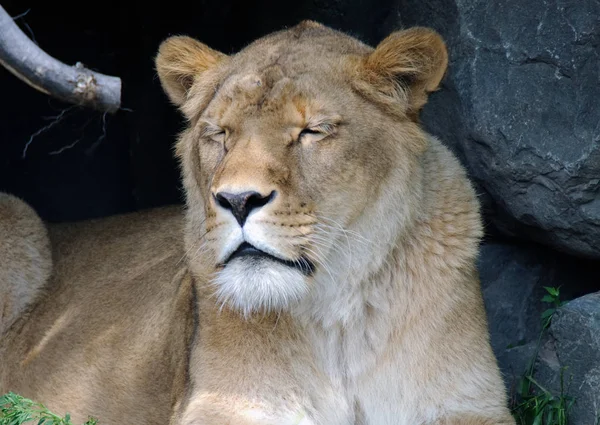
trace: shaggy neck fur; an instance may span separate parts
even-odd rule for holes
[[[478,286],[467,287],[459,282],[477,282],[473,267],[482,232],[475,195],[458,163],[454,160],[447,166],[450,154],[437,139],[430,137],[428,150],[422,158],[422,179],[411,190],[415,196],[412,205],[406,206],[406,198],[400,199],[393,192],[382,195],[397,202],[385,200],[379,203],[377,208],[363,215],[364,221],[356,223],[346,234],[340,234],[333,264],[328,273],[321,273],[317,278],[311,295],[292,313],[304,326],[315,345],[320,346],[322,361],[330,375],[343,379],[358,376],[374,366],[380,353],[385,350],[393,334],[397,336],[421,320],[423,314],[439,313],[438,317],[443,318],[445,313],[454,309],[466,292],[471,296],[477,296]],[[440,292],[422,293],[425,289],[414,283],[430,280]],[[417,310],[412,305],[411,299],[430,300],[427,305],[420,304]],[[454,292],[445,289],[453,286],[441,284],[441,280],[458,282]],[[433,326],[444,326],[435,316],[431,320]],[[423,211],[436,211],[428,216],[423,215]],[[467,269],[472,276],[465,276],[465,264]],[[406,329],[398,329],[399,322]],[[446,160],[445,168],[440,166]]]

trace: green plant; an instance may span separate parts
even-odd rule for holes
[[[0,397],[0,425],[17,425],[29,423],[40,425],[73,425],[69,413],[63,418],[49,411],[45,406],[17,394],[10,392]],[[97,425],[97,419],[91,418],[83,425]]]
[[[518,425],[568,425],[568,413],[574,403],[574,399],[566,394],[564,383],[564,372],[566,368],[561,368],[560,375],[560,393],[556,396],[537,382],[534,377],[535,364],[544,334],[549,327],[554,313],[565,303],[560,298],[560,288],[544,287],[547,293],[541,300],[551,306],[541,314],[542,323],[542,329],[538,338],[534,354],[517,388],[518,399],[513,408],[513,413]]]
[[[560,391],[559,395],[554,395],[548,390],[541,385],[531,376],[524,377],[528,384],[520,394],[521,401],[514,408],[513,413],[518,424],[523,425],[567,425],[568,421],[567,415],[574,402],[573,398],[566,395],[564,387],[564,372],[565,368],[562,367],[560,377]]]
[[[548,287],[543,288],[548,292],[542,299],[543,302],[550,303],[551,307],[544,311],[541,316],[543,328],[544,330],[548,328],[551,322],[551,320],[554,314],[565,302],[560,300],[560,288]]]

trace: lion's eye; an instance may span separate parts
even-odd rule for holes
[[[223,144],[227,137],[227,130],[220,127],[216,125],[210,123],[206,123],[201,132],[201,137],[211,140],[215,142]]]
[[[210,134],[209,137],[211,139],[216,142],[220,143],[224,143],[224,142],[226,138],[226,130],[225,132],[224,130],[219,132]]]
[[[317,142],[333,134],[334,130],[333,126],[320,126],[316,127],[306,128],[299,133],[298,140],[300,142]]]

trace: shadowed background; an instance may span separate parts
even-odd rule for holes
[[[33,34],[40,47],[56,58],[68,64],[80,61],[90,68],[123,79],[122,110],[113,116],[74,108],[64,113],[61,121],[32,140],[23,159],[23,151],[32,134],[51,123],[68,106],[33,90],[0,67],[0,84],[2,121],[0,127],[0,189],[22,196],[36,208],[44,219],[51,221],[69,221],[102,216],[181,201],[178,170],[172,154],[172,145],[184,122],[163,94],[155,74],[153,60],[160,42],[169,35],[182,34],[190,35],[225,53],[233,53],[260,36],[295,24],[301,19],[310,18],[351,32],[367,42],[376,43],[397,25],[395,0],[358,1],[350,8],[340,1],[282,2],[276,0],[246,1],[173,1],[162,3],[106,1],[83,5],[79,2],[3,1],[3,6],[13,17],[30,11],[17,21],[26,34]]]

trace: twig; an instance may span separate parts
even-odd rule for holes
[[[49,152],[48,154],[51,155],[56,155],[60,154],[66,150],[70,149],[77,145],[77,144],[83,139],[79,138],[72,143],[68,145],[64,146],[57,150]]]
[[[36,46],[38,45],[38,43],[35,37],[35,35],[32,29],[28,23],[27,22],[23,22],[23,24],[29,32],[31,39]]]
[[[37,131],[31,135],[29,139],[25,145],[22,154],[22,158],[25,159],[27,154],[28,149],[32,142],[33,142],[34,138],[47,131],[53,127],[60,122],[65,115],[67,113],[77,106],[74,105],[61,111],[57,116],[53,117],[53,121],[52,121],[47,125],[41,128]]]
[[[105,112],[102,117],[102,133],[100,136],[86,151],[87,154],[91,154],[99,145],[106,137],[107,133],[106,121],[107,113]]]
[[[15,20],[15,21],[24,17],[31,11],[31,9],[27,9],[26,11],[18,15],[13,17],[12,19]]]

